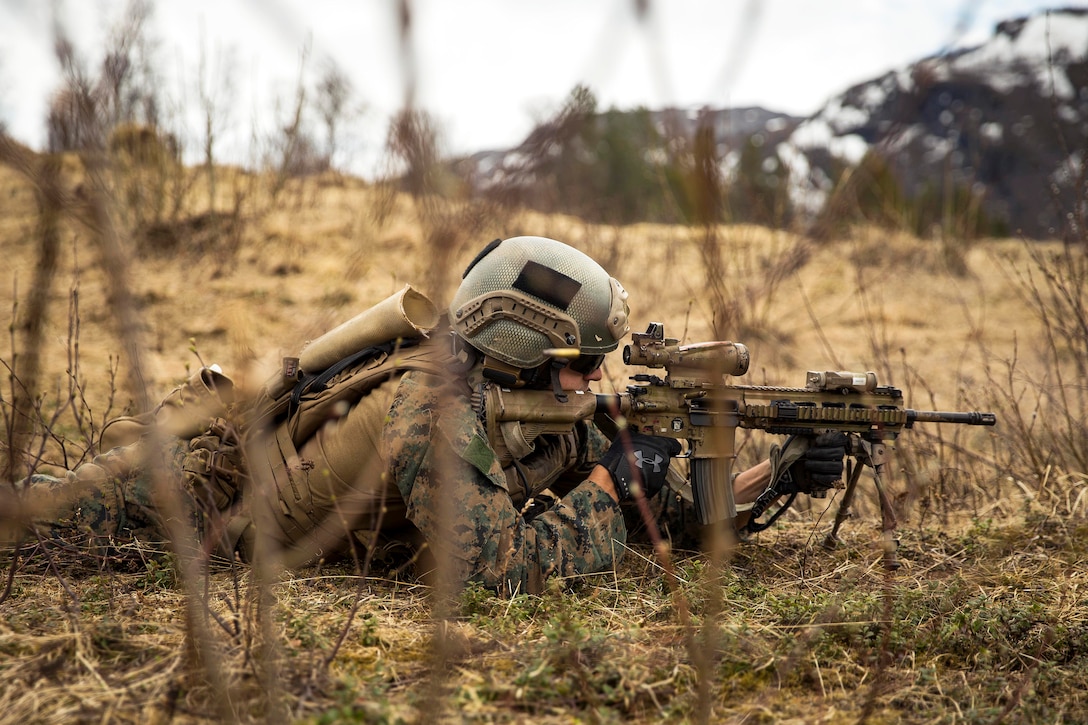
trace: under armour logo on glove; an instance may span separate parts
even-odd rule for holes
[[[635,450],[636,462],[636,466],[644,471],[646,470],[645,464],[650,463],[653,467],[653,472],[658,474],[661,470],[661,464],[664,460],[662,456],[655,453],[652,460],[645,456],[644,452],[641,450]]]
[[[670,460],[683,449],[675,439],[625,432],[618,435],[599,463],[609,471],[621,501],[633,498],[634,491],[640,486],[644,496],[648,498],[657,494],[664,485]]]

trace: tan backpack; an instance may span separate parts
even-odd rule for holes
[[[282,371],[266,383],[253,401],[236,401],[233,382],[216,367],[202,367],[150,412],[111,420],[100,434],[100,450],[133,444],[156,428],[160,433],[188,441],[188,451],[179,460],[190,491],[206,514],[206,534],[218,540],[216,549],[228,557],[252,522],[249,503],[237,507],[238,495],[255,479],[273,482],[278,500],[273,509],[289,543],[298,543],[319,523],[308,508],[303,479],[292,473],[300,469],[298,450],[323,424],[337,417],[390,377],[411,369],[446,376],[455,362],[447,341],[432,335],[441,318],[431,300],[408,284],[398,292],[309,343],[296,358],[285,358]]]
[[[268,382],[240,420],[249,478],[274,483],[278,500],[273,510],[288,543],[299,543],[322,522],[310,507],[304,465],[297,451],[326,423],[337,418],[378,385],[407,370],[418,370],[445,377],[456,363],[447,341],[431,335],[441,319],[431,301],[408,285],[396,294],[310,343],[297,358],[285,358],[283,374]]]

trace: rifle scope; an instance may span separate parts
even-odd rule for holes
[[[717,341],[698,343],[682,346],[666,344],[674,341],[655,341],[648,344],[626,345],[623,352],[623,362],[628,365],[638,365],[654,368],[697,368],[724,375],[739,376],[747,372],[750,360],[750,353],[744,344],[725,341]]]

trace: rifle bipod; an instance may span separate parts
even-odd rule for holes
[[[897,525],[897,519],[882,481],[882,474],[887,458],[886,446],[882,443],[865,441],[851,437],[855,448],[848,457],[847,482],[842,500],[836,513],[832,528],[822,543],[823,548],[830,550],[836,548],[839,543],[838,532],[843,522],[851,516],[850,509],[854,499],[863,468],[867,466],[871,468],[881,510],[883,559],[885,569],[891,571],[897,570],[901,565],[897,556],[898,540],[895,536]]]

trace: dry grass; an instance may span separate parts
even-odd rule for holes
[[[868,711],[876,722],[996,722],[1007,709],[1006,722],[1075,722],[1088,702],[1088,621],[1083,606],[1086,527],[1055,524],[979,525],[957,534],[945,531],[907,532],[901,549],[907,568],[889,578],[865,533],[854,526],[844,549],[831,553],[810,550],[810,523],[794,521],[741,548],[721,582],[725,608],[717,623],[721,648],[714,665],[716,722],[855,722]],[[436,676],[432,666],[434,627],[427,590],[417,584],[372,577],[361,584],[348,568],[332,567],[292,576],[276,589],[277,689],[271,698],[262,688],[263,662],[247,573],[213,573],[203,596],[222,621],[217,652],[229,680],[232,715],[242,722],[276,719],[372,722],[451,720],[569,722],[573,718],[590,720],[683,721],[694,717],[696,675],[658,569],[636,549],[615,576],[594,576],[570,591],[501,599],[470,589],[445,629],[446,669]],[[6,719],[41,722],[84,720],[201,722],[215,719],[219,706],[187,660],[185,629],[177,619],[183,595],[162,569],[138,573],[20,572],[0,632],[2,695]],[[681,592],[700,610],[702,559],[690,555],[680,559]],[[427,695],[436,687],[441,694],[442,710],[431,712]],[[324,660],[346,629],[346,636],[330,664]],[[359,611],[348,617],[358,595]]]
[[[876,354],[890,350],[921,371],[944,405],[953,406],[981,380],[984,367],[977,344],[982,339],[998,355],[1010,355],[1012,337],[1034,335],[1038,322],[1009,289],[1009,278],[999,259],[1026,266],[1027,255],[1012,239],[977,243],[970,254],[966,279],[943,271],[938,248],[906,235],[866,229],[820,247],[787,232],[754,227],[725,227],[720,233],[728,289],[742,309],[734,337],[753,349],[752,382],[798,385],[805,369],[876,369]],[[312,180],[290,200],[252,220],[234,257],[226,264],[210,250],[185,248],[140,257],[132,283],[144,320],[149,382],[156,391],[167,391],[196,360],[187,352],[192,340],[204,360],[218,362],[242,383],[263,381],[283,355],[409,281],[420,286],[429,274],[430,251],[420,220],[407,199],[395,198],[392,212],[379,219],[374,210],[384,204],[384,193],[349,179],[328,185]],[[488,219],[475,236],[458,239],[445,278],[454,283],[465,263],[491,238],[527,234],[551,235],[582,248],[607,266],[630,291],[634,326],[663,319],[669,333],[691,341],[710,339],[714,313],[707,296],[698,229],[650,225],[617,228],[588,225],[578,219],[505,211]],[[82,229],[70,223],[64,227],[61,263],[46,331],[53,350],[64,349],[68,326],[64,314],[71,287],[79,287],[84,336],[81,352],[95,398],[104,391],[101,374],[114,351],[109,308],[99,262]],[[7,168],[0,168],[0,188],[8,204],[0,225],[8,273],[0,276],[0,299],[14,300],[16,284],[25,295],[35,260],[37,211],[29,187]],[[768,280],[773,267],[799,255],[806,263],[780,280]],[[54,376],[64,372],[64,358],[51,354],[45,373]],[[0,312],[5,328],[11,321],[11,307],[6,305]],[[453,289],[430,289],[440,303]],[[892,375],[903,373],[899,358],[889,361]],[[616,385],[625,385],[620,372],[611,370]],[[886,379],[901,386],[910,381]]]
[[[698,674],[675,608],[681,596],[700,625],[708,590],[705,561],[678,551],[679,590],[671,596],[650,549],[635,546],[616,575],[590,577],[570,592],[499,599],[473,589],[461,596],[449,621],[434,620],[430,590],[410,578],[359,578],[348,563],[300,572],[275,585],[274,607],[263,608],[250,571],[215,570],[201,579],[198,596],[225,682],[207,683],[185,621],[186,596],[166,555],[130,546],[109,557],[21,555],[0,609],[0,711],[6,721],[359,721],[685,721],[698,717]],[[1014,359],[1030,376],[1039,323],[1010,290],[1008,271],[1030,263],[1022,246],[1006,239],[977,242],[954,275],[940,249],[915,238],[864,229],[820,246],[792,234],[751,227],[722,227],[715,236],[729,310],[715,305],[703,271],[709,253],[702,230],[647,225],[619,228],[586,225],[577,219],[446,205],[425,207],[352,180],[328,175],[292,183],[273,206],[251,203],[238,241],[196,225],[169,250],[130,245],[151,396],[164,393],[199,359],[218,363],[246,389],[259,385],[287,352],[411,281],[443,300],[468,259],[490,238],[534,233],[565,239],[601,260],[631,291],[633,325],[664,320],[669,334],[695,342],[724,327],[753,350],[751,382],[798,386],[806,369],[871,369],[905,390],[912,408],[983,408],[993,362]],[[1084,472],[1057,471],[1047,480],[1008,480],[993,466],[1000,441],[991,430],[949,433],[913,430],[894,461],[893,485],[903,516],[900,572],[883,572],[871,501],[844,530],[845,545],[830,553],[816,546],[835,506],[804,509],[739,549],[719,582],[724,605],[714,632],[711,705],[715,722],[1075,722],[1084,715],[1088,688]],[[105,274],[83,227],[68,219],[61,226],[62,252],[41,351],[45,402],[61,397],[71,366],[70,302],[77,289],[82,398],[100,418],[116,381],[125,380]],[[37,254],[37,209],[28,183],[0,166],[0,252],[5,260],[0,301],[24,300]],[[605,389],[627,384],[618,355],[607,363]],[[765,455],[768,439],[750,438],[741,454],[747,463]],[[435,240],[447,239],[443,268],[432,270]],[[18,309],[0,303],[0,320],[7,329]],[[122,389],[114,413],[136,398]],[[230,180],[219,182],[229,209]]]

